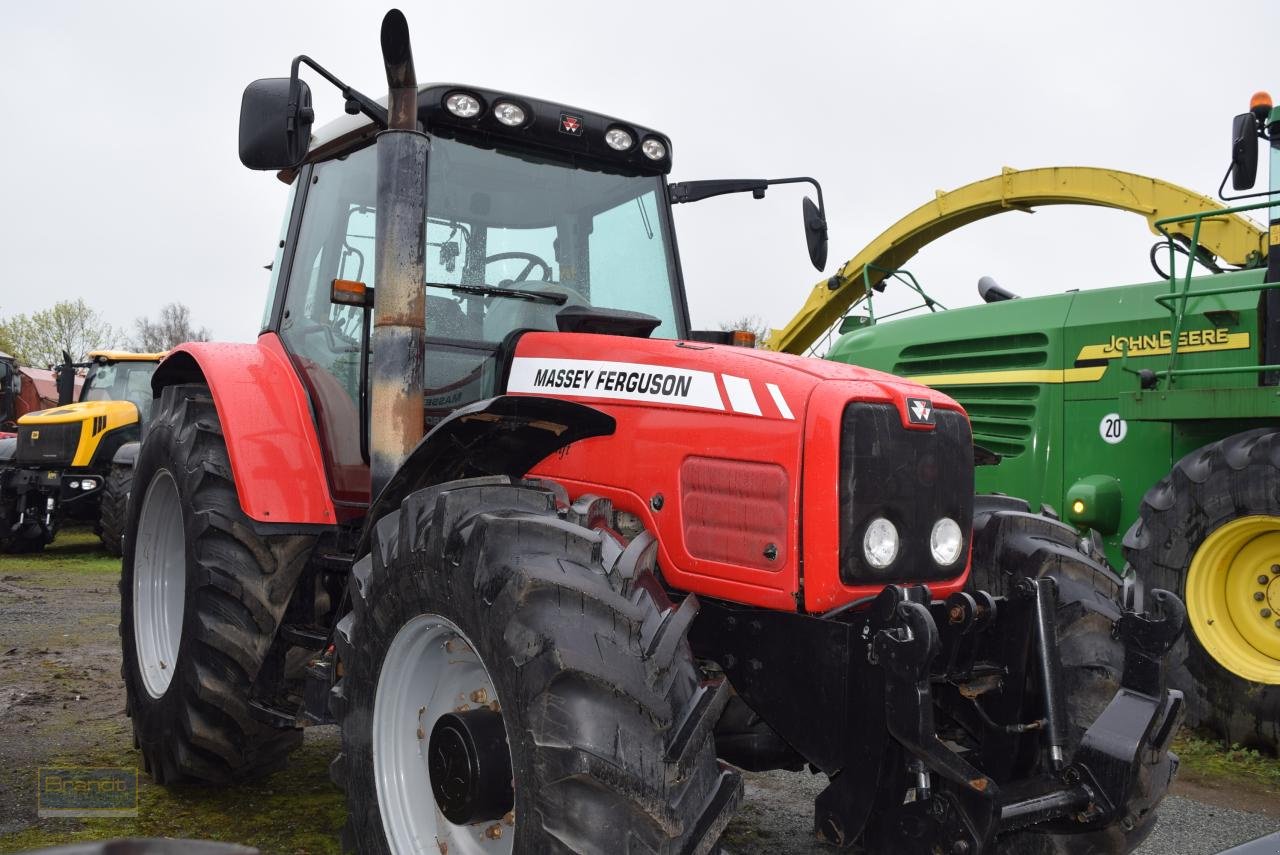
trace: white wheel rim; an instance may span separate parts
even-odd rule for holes
[[[176,482],[168,470],[159,469],[148,487],[139,519],[133,567],[133,628],[139,669],[147,692],[155,699],[162,697],[169,687],[175,669],[183,622],[185,590],[185,533]]]
[[[500,704],[494,684],[470,640],[455,624],[440,615],[426,614],[413,618],[400,629],[390,645],[379,674],[374,703],[372,730],[372,752],[378,803],[386,836],[392,855],[436,855],[446,851],[451,855],[501,855],[512,852],[515,827],[504,820],[455,825],[441,813],[434,798],[427,761],[427,749],[434,725],[446,713]]]

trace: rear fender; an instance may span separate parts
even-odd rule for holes
[[[264,332],[254,344],[191,342],[179,346],[163,361],[152,377],[152,388],[157,399],[164,387],[180,383],[205,382],[210,388],[228,450],[233,475],[241,507],[248,517],[261,523],[334,525],[336,516],[317,433],[306,393],[276,334]]]

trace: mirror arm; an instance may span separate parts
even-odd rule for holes
[[[819,211],[825,221],[825,207],[821,185],[815,178],[802,176],[776,179],[707,180],[703,181],[678,182],[668,185],[670,204],[689,203],[720,195],[750,191],[756,199],[764,198],[765,191],[769,186],[798,183],[809,183],[815,188]]]
[[[362,113],[385,130],[388,126],[388,111],[363,94],[346,84],[306,55],[298,55],[293,61],[291,67],[291,81],[297,81],[300,64],[305,64],[338,89],[346,101],[346,111],[350,114]],[[299,106],[291,100],[289,106],[290,112],[290,121],[294,121]],[[291,86],[291,99],[297,90],[295,86]]]

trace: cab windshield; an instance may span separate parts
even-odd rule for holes
[[[575,167],[527,153],[481,148],[436,136],[429,152],[425,268],[427,357],[424,396],[428,427],[459,406],[495,394],[497,346],[514,330],[557,330],[556,313],[567,307],[589,306],[643,312],[660,320],[653,337],[675,338],[685,334],[661,178],[608,173]],[[376,209],[376,148],[369,147],[312,167],[279,332],[310,385],[330,453],[334,486],[341,494],[346,462],[363,469],[363,451],[347,426],[356,422],[366,309],[330,303],[331,283],[338,278],[374,285]],[[352,485],[367,491],[367,474],[352,474]]]
[[[116,362],[95,362],[90,368],[81,389],[80,401],[115,400],[133,402],[138,409],[140,419],[145,422],[149,414],[152,400],[151,377],[159,363],[148,361],[120,361]]]

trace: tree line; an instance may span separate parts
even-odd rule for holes
[[[58,302],[48,309],[0,318],[0,350],[13,356],[20,364],[35,367],[49,367],[62,362],[64,350],[75,361],[84,361],[87,354],[95,350],[122,349],[144,352],[163,352],[185,341],[207,341],[210,334],[206,327],[194,327],[188,306],[175,302],[163,306],[155,319],[143,315],[135,319],[132,331],[116,328],[106,322],[98,311],[79,299]]]

